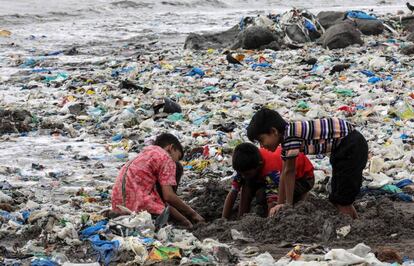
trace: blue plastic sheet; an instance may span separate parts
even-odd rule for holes
[[[55,262],[49,259],[37,259],[31,262],[31,266],[57,266],[59,265]]]
[[[396,195],[398,199],[399,199],[406,202],[411,202],[413,201],[413,197],[412,196],[405,193],[397,193]]]
[[[403,188],[406,186],[414,183],[412,180],[408,179],[404,179],[395,184],[396,187],[397,185],[397,187],[402,189]]]
[[[239,25],[240,30],[242,31],[243,30],[245,25],[244,24],[244,18],[243,16],[240,20]]]
[[[100,231],[104,230],[105,229],[108,222],[109,221],[103,220],[94,225],[86,228],[84,229],[80,232],[81,238],[87,238],[95,234]]]
[[[271,64],[266,62],[262,63],[257,63],[252,65],[252,69],[254,70],[259,67],[268,68],[266,67],[271,67]]]
[[[94,235],[88,238],[88,239],[91,243],[93,249],[99,253],[99,261],[105,265],[109,265],[112,259],[116,252],[119,248],[120,244],[118,240],[111,241],[105,240],[101,240],[99,235]]]

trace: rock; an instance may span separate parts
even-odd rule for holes
[[[72,103],[67,106],[69,113],[76,116],[86,114],[85,110],[85,106],[86,107],[84,103]]]
[[[382,34],[384,30],[384,26],[382,22],[379,20],[356,19],[355,19],[356,24],[358,29],[365,35],[377,35]]]
[[[409,16],[401,18],[401,24],[402,24],[404,28],[402,28],[406,31],[410,32],[414,32],[414,16]]]
[[[401,256],[398,251],[392,248],[386,247],[381,247],[375,252],[375,256],[382,262],[393,263],[397,262],[398,263],[402,263],[403,261],[402,257]]]
[[[33,211],[30,215],[28,219],[28,222],[31,224],[40,219],[44,217],[47,217],[49,214],[49,212],[45,210],[40,210],[36,211]]]
[[[164,104],[163,111],[166,113],[181,113],[182,111],[182,109],[180,105],[174,101],[168,98],[165,98],[164,100]]]
[[[13,208],[10,204],[6,203],[0,203],[0,209],[8,212],[12,212],[13,210]]]
[[[406,39],[408,41],[414,42],[414,32],[413,32],[409,34]]]
[[[1,191],[0,192],[0,203],[10,203],[12,202],[12,198]]]
[[[32,116],[30,112],[26,110],[22,109],[0,109],[0,134],[14,133],[29,132],[32,128],[31,124],[32,122]]]
[[[323,11],[319,13],[318,12],[317,19],[324,29],[327,29],[334,25],[339,23],[342,22],[345,15],[345,13],[344,12],[328,11]]]
[[[400,50],[401,53],[405,55],[410,55],[414,54],[414,45],[409,45],[402,47]]]
[[[59,129],[63,129],[64,127],[64,126],[63,122],[58,120],[59,119],[50,118],[52,117],[48,117],[43,119],[40,125],[40,128],[45,129],[52,129],[50,130]]]
[[[334,25],[327,30],[326,30],[325,34],[321,37],[321,41],[324,48],[334,49],[343,48],[354,44],[358,44],[362,45],[363,43],[361,37],[361,33],[355,26],[348,22],[341,22],[341,23]]]
[[[285,32],[288,37],[295,43],[303,43],[311,41],[311,39],[305,35],[298,25],[294,24],[292,25],[287,25],[285,29]]]
[[[237,42],[242,45],[241,48],[245,49],[262,49],[268,45],[275,48],[280,47],[280,45],[278,46],[281,42],[277,35],[269,29],[265,27],[259,26],[250,26],[243,31],[237,38],[241,41]],[[240,47],[232,47],[235,48],[240,48]]]
[[[240,32],[238,24],[225,31],[217,33],[204,34],[200,34],[190,33],[187,37],[185,41],[184,48],[187,49],[199,50],[203,50],[211,48],[215,49],[222,48],[226,48],[232,45],[235,41],[237,37]]]
[[[261,50],[269,49],[272,50],[277,51],[281,49],[281,45],[279,41],[274,41],[270,43],[262,46],[258,49]]]

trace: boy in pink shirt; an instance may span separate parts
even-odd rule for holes
[[[123,206],[134,212],[147,211],[152,214],[159,215],[163,212],[167,203],[170,208],[170,214],[173,219],[186,226],[191,227],[193,222],[197,223],[205,221],[202,217],[177,196],[174,189],[177,185],[176,176],[176,164],[184,155],[182,146],[176,137],[171,134],[164,133],[158,136],[153,145],[145,147],[137,156],[136,158],[126,164],[122,167],[113,187],[112,196],[112,210],[118,213],[122,212],[118,206]],[[157,183],[161,190],[161,196],[157,189]]]

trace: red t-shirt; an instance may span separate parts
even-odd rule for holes
[[[281,155],[282,151],[282,147],[280,145],[275,152],[272,152],[263,148],[259,148],[264,164],[262,172],[262,176],[266,176],[269,173],[275,170],[282,172],[283,165],[283,161]],[[313,178],[314,174],[313,172],[314,168],[312,164],[309,160],[304,153],[300,153],[296,158],[296,165],[295,163],[296,170],[295,179],[309,178]]]
[[[257,181],[266,183],[267,190],[269,190],[269,193],[277,188],[283,165],[283,161],[281,156],[282,149],[280,145],[275,152],[272,152],[263,148],[259,149],[263,162],[263,166],[260,178],[264,179]],[[296,158],[296,172],[295,177],[296,179],[309,178],[314,178],[314,172],[313,174],[314,167],[310,161],[303,153],[299,153],[299,154]],[[242,184],[242,177],[238,174],[233,177],[232,184],[232,191],[240,191]]]

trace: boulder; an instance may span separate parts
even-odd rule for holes
[[[326,29],[330,28],[330,27],[343,21],[345,14],[344,12],[328,11],[323,11],[319,13],[318,12],[317,18],[320,24]]]
[[[358,29],[365,35],[377,35],[382,34],[384,30],[384,26],[382,22],[379,20],[356,19],[355,19],[355,22]]]
[[[32,116],[30,112],[26,110],[22,109],[0,109],[0,134],[17,133],[27,132],[31,130]]]
[[[362,45],[363,43],[361,36],[361,32],[352,24],[348,22],[342,22],[332,26],[327,30],[321,38],[321,42],[324,48],[335,49],[344,48],[354,44],[358,44]]]
[[[409,34],[406,38],[407,42],[408,41],[414,42],[414,32],[413,32]]]
[[[185,41],[184,48],[187,49],[199,50],[203,50],[211,48],[215,49],[226,48],[232,45],[235,41],[237,37],[240,32],[238,24],[225,31],[217,33],[201,34],[190,33],[187,37]]]
[[[279,50],[281,45],[281,40],[278,35],[266,27],[258,26],[249,26],[244,31],[239,34],[235,43],[232,47],[232,49],[236,49],[240,48],[247,49],[268,49]]]

